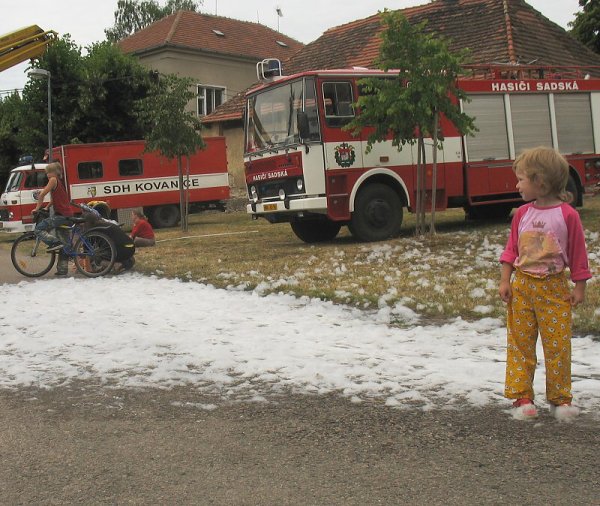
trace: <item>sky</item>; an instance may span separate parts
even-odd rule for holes
[[[296,0],[204,0],[201,12],[262,23],[304,43],[313,41],[329,28],[372,15],[385,8],[400,9],[426,3],[426,0],[370,0],[362,2],[349,2],[345,0],[304,0],[300,2]],[[61,36],[68,32],[76,43],[84,48],[91,43],[104,40],[104,29],[113,26],[116,0],[20,0],[17,8],[7,6],[8,0],[0,0],[2,15],[0,26],[0,36],[35,23],[45,30],[54,30]],[[527,0],[531,5],[551,20],[565,28],[574,18],[573,14],[579,10],[578,0]],[[24,63],[0,73],[0,93],[22,88],[27,80],[26,74],[28,63]],[[281,9],[282,17],[277,16],[276,7]]]
[[[263,295],[260,286],[251,292],[240,288],[219,289],[191,280],[173,280],[130,272],[116,276],[94,279],[81,278],[45,279],[0,285],[0,389],[11,389],[30,386],[52,389],[75,380],[89,380],[120,388],[168,388],[184,385],[189,389],[190,400],[179,405],[185,409],[212,410],[231,402],[271,402],[287,391],[305,394],[335,393],[357,403],[377,400],[392,409],[453,409],[463,400],[475,407],[501,406],[510,412],[510,402],[502,397],[505,355],[505,328],[500,320],[484,317],[471,323],[458,318],[442,326],[423,324],[417,314],[400,304],[369,311],[315,299],[281,294]],[[600,343],[588,336],[573,338],[573,389],[576,405],[596,418],[600,409]],[[538,343],[539,362],[534,385],[541,416],[538,423],[543,426],[549,409],[544,399],[543,355]],[[389,325],[391,314],[404,321],[405,329]],[[210,402],[198,402],[197,391],[209,395]],[[59,299],[79,302],[56,304]]]

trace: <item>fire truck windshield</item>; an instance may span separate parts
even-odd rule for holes
[[[305,79],[285,83],[265,89],[249,98],[247,104],[245,136],[245,153],[252,153],[269,150],[274,150],[283,147],[301,143],[296,116],[299,111],[304,111],[308,118],[310,133],[309,138],[302,141],[320,139],[315,94],[314,79]]]
[[[22,180],[23,174],[21,171],[12,172],[7,182],[5,191],[6,193],[19,190],[20,185]]]

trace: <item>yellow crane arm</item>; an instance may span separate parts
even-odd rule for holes
[[[0,36],[0,72],[29,59],[39,57],[45,52],[47,46],[55,40],[57,35],[53,30],[45,31],[35,24],[31,26],[14,31],[4,35]]]

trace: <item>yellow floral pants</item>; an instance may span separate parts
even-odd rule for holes
[[[505,397],[512,399],[525,398],[534,399],[533,382],[537,362],[536,343],[539,331],[544,354],[546,370],[546,397],[549,402],[556,405],[571,402],[571,336],[572,316],[570,303],[568,299],[570,291],[566,274],[562,273],[542,278],[536,278],[525,274],[517,270],[511,283],[512,298],[508,305],[507,322],[507,355],[505,389]]]

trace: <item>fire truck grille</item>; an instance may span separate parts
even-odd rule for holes
[[[1,210],[0,211],[0,221],[8,221],[9,217],[8,210],[4,209],[3,209]]]
[[[282,188],[287,196],[306,193],[303,186],[301,190],[298,190],[297,183],[298,178],[293,178],[291,179],[279,180],[260,183],[254,183],[249,186],[249,194],[251,194],[250,188],[253,186],[256,188],[259,199],[279,198],[279,192]]]

